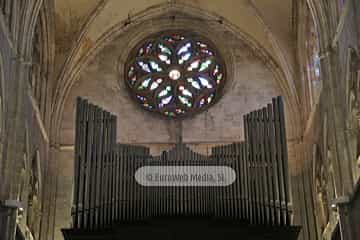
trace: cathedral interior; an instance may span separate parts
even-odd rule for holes
[[[198,160],[228,157],[253,156],[247,149],[254,151],[256,162],[240,162],[240,181],[247,173],[242,166],[255,173],[273,147],[279,146],[275,157],[282,156],[279,178],[284,179],[282,190],[276,191],[284,196],[270,201],[257,187],[270,188],[266,175],[269,165],[263,165],[264,175],[259,172],[251,176],[249,193],[257,202],[259,197],[269,201],[264,206],[264,216],[269,213],[272,206],[285,214],[280,223],[299,227],[298,240],[357,240],[360,236],[360,0],[86,0],[0,0],[0,239],[53,240],[73,239],[64,237],[64,230],[76,227],[80,184],[78,157],[103,151],[98,148],[99,138],[84,141],[89,147],[81,153],[81,117],[91,118],[92,114],[110,114],[105,147],[113,142],[127,150],[125,157],[133,151],[153,158],[168,159],[173,151],[187,152]],[[265,108],[280,110],[279,125],[273,128],[283,134],[273,144],[265,120],[272,118]],[[148,205],[131,206],[137,211],[150,211]],[[244,206],[233,203],[229,216]],[[256,145],[259,139],[265,139],[260,145]],[[113,171],[115,187],[117,173]],[[261,129],[251,136],[256,127]],[[95,137],[101,133],[94,130]]]

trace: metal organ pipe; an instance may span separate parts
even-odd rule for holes
[[[281,97],[277,97],[265,107],[244,116],[244,141],[212,148],[210,156],[204,156],[194,152],[184,144],[178,143],[172,150],[165,152],[160,156],[151,156],[147,147],[116,143],[116,117],[110,113],[96,106],[81,98],[77,98],[76,113],[74,191],[74,202],[72,210],[73,228],[78,229],[99,229],[123,221],[135,221],[158,216],[166,216],[183,215],[238,219],[254,224],[279,225],[290,225],[289,192],[286,137],[285,126],[284,105]],[[200,170],[200,166],[228,166],[234,169],[237,176],[235,182],[229,186],[223,187],[204,186],[200,187],[190,186],[162,187],[158,186],[148,187],[142,186],[135,181],[134,175],[136,171],[143,166],[186,166],[188,171],[191,167]],[[169,174],[167,169],[160,173],[165,175]],[[177,170],[176,174],[181,175],[181,171]]]

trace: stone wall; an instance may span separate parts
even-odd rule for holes
[[[360,13],[360,2],[355,0],[337,1],[300,0],[294,1],[293,24],[294,35],[288,33],[285,22],[277,29],[276,11],[255,10],[265,4],[260,1],[240,1],[241,8],[230,11],[228,6],[219,10],[218,1],[193,1],[189,6],[180,4],[178,9],[173,1],[168,5],[157,5],[153,9],[149,3],[139,19],[149,17],[146,21],[135,23],[128,27],[118,27],[124,19],[117,15],[110,19],[114,32],[96,42],[97,36],[106,31],[102,26],[107,24],[106,12],[115,13],[110,8],[117,5],[118,1],[110,1],[100,17],[100,23],[94,22],[79,43],[74,40],[82,33],[79,29],[86,20],[86,13],[101,1],[93,0],[79,16],[73,16],[65,23],[57,23],[57,54],[55,60],[54,19],[63,20],[67,15],[55,15],[54,1],[28,0],[2,0],[0,7],[0,130],[0,239],[13,239],[17,224],[27,239],[62,239],[60,229],[71,224],[70,213],[72,202],[74,125],[75,97],[82,96],[119,116],[117,133],[119,142],[148,146],[154,156],[171,148],[176,140],[177,124],[144,111],[130,99],[123,83],[123,66],[130,50],[143,37],[162,30],[174,28],[186,28],[211,37],[225,58],[229,72],[224,95],[213,107],[193,117],[182,121],[182,138],[195,151],[209,155],[211,147],[243,139],[242,115],[265,105],[275,96],[284,94],[286,104],[290,169],[294,223],[302,225],[303,229],[299,239],[331,239],[334,231],[340,227],[343,239],[357,239],[356,218],[348,217],[346,210],[353,199],[356,212],[358,208],[358,198],[352,197],[359,182],[360,128],[359,124],[360,100],[360,65],[359,61]],[[311,10],[319,37],[321,68],[321,90],[319,98],[308,109],[309,83],[306,74],[308,67],[303,57],[306,37],[301,30],[304,24],[303,13],[307,7]],[[3,206],[3,202],[8,199],[19,200],[24,206],[24,213]],[[217,10],[237,23],[235,27],[211,12]],[[282,16],[292,15],[287,10],[291,4],[287,1],[282,10]],[[169,21],[170,14],[176,14],[180,19],[174,23]],[[73,85],[65,80],[77,75],[77,80]],[[71,22],[78,19],[79,23],[68,29]],[[98,51],[86,52],[94,46],[99,46]],[[136,9],[142,9],[142,2],[138,2]],[[72,46],[79,54],[72,56]],[[297,59],[292,58],[293,52],[297,53]],[[66,8],[59,0],[56,4]],[[250,18],[252,23],[243,23]],[[294,80],[296,89],[291,85]],[[162,10],[168,15],[161,15]]]
[[[59,156],[59,166],[62,170],[60,174],[62,180],[58,186],[58,194],[56,227],[58,234],[60,228],[68,226],[70,221],[70,215],[62,210],[71,208],[73,154],[75,114],[75,100],[77,96],[81,96],[111,112],[118,116],[117,129],[118,141],[122,143],[138,144],[150,147],[151,153],[158,156],[162,151],[171,149],[176,141],[177,124],[173,120],[163,118],[145,111],[132,100],[124,84],[123,75],[123,67],[124,61],[127,57],[126,53],[130,51],[131,43],[137,43],[132,38],[148,30],[147,26],[138,26],[121,35],[114,41],[107,44],[81,74],[79,80],[74,84],[66,101],[61,128],[61,143],[64,147]],[[209,25],[202,26],[201,33],[207,34],[213,32],[206,37],[215,36],[211,39],[218,44],[218,48],[224,55],[228,69],[228,78],[224,91],[224,95],[215,105],[193,117],[182,120],[182,133],[183,141],[189,145],[193,150],[205,154],[210,154],[211,148],[216,145],[224,144],[243,140],[243,115],[253,110],[264,106],[271,101],[272,97],[281,95],[281,91],[273,72],[268,68],[259,55],[234,34],[225,30],[219,30]],[[151,28],[152,32],[158,30]]]
[[[321,74],[322,88],[319,99],[311,109],[305,124],[305,129],[302,140],[297,145],[301,149],[299,158],[303,159],[302,164],[298,166],[299,172],[292,177],[293,186],[293,197],[300,200],[295,202],[295,222],[304,226],[299,239],[331,239],[340,225],[342,239],[358,239],[352,233],[356,223],[348,219],[347,214],[338,203],[350,198],[359,179],[360,170],[357,161],[359,155],[358,148],[359,127],[358,122],[359,77],[358,52],[359,42],[357,10],[358,1],[348,1],[343,4],[339,1],[325,2],[327,1],[299,1],[298,14],[298,29],[301,29],[302,20],[302,13],[308,6],[314,18],[319,38],[321,66]],[[303,48],[298,48],[301,76],[298,80],[305,91],[309,91],[306,85],[309,80],[305,75],[307,68],[303,60]],[[304,33],[298,30],[298,41],[304,38]],[[306,99],[302,98],[302,102],[306,103]]]
[[[118,56],[128,47],[128,39],[120,38],[107,46],[86,68],[79,79],[73,87],[66,103],[62,127],[61,145],[72,145],[74,141],[74,108],[76,96],[82,96],[112,112],[118,116],[118,141],[123,143],[142,144],[152,144],[157,143],[162,144],[175,143],[175,129],[177,125],[171,120],[156,116],[145,111],[132,101],[117,68]],[[242,118],[244,114],[266,105],[274,96],[281,95],[279,88],[273,74],[251,50],[234,37],[227,40],[229,48],[233,50],[235,61],[233,71],[233,78],[228,79],[225,88],[224,96],[213,106],[206,111],[195,116],[182,120],[183,128],[182,134],[184,142],[197,144],[233,142],[243,140]]]
[[[44,104],[39,104],[41,99],[43,103],[49,104],[51,100],[51,94],[44,86],[50,87],[48,75],[43,74],[34,75],[34,47],[43,52],[42,59],[47,59],[36,67],[45,74],[46,61],[51,62],[49,58],[51,47],[44,49],[46,36],[38,41],[34,41],[34,34],[36,26],[40,24],[48,24],[44,16],[47,4],[41,5],[41,1],[34,0],[28,1],[3,0],[1,4],[0,13],[0,66],[1,92],[0,96],[1,102],[1,120],[0,191],[0,239],[15,239],[15,228],[19,229],[17,234],[21,234],[27,239],[52,239],[52,224],[54,217],[50,204],[54,199],[55,174],[49,162],[49,143],[48,126],[45,121],[49,116],[48,107]],[[4,205],[6,200],[16,200],[22,205],[23,210],[8,207]],[[46,25],[42,25],[41,32],[47,35]]]

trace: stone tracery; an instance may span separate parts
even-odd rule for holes
[[[220,97],[225,81],[226,72],[224,62],[218,52],[209,41],[195,34],[185,33],[181,31],[175,31],[171,33],[162,33],[144,40],[130,55],[125,75],[127,85],[137,101],[145,109],[170,117],[174,117],[190,115],[207,108],[213,104]]]

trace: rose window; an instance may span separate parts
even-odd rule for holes
[[[179,117],[191,115],[207,108],[216,102],[220,96],[225,82],[225,64],[218,52],[210,41],[203,38],[195,34],[187,33],[164,33],[149,37],[140,43],[132,52],[129,57],[125,70],[125,77],[126,84],[129,88],[134,99],[145,109],[169,117]]]

